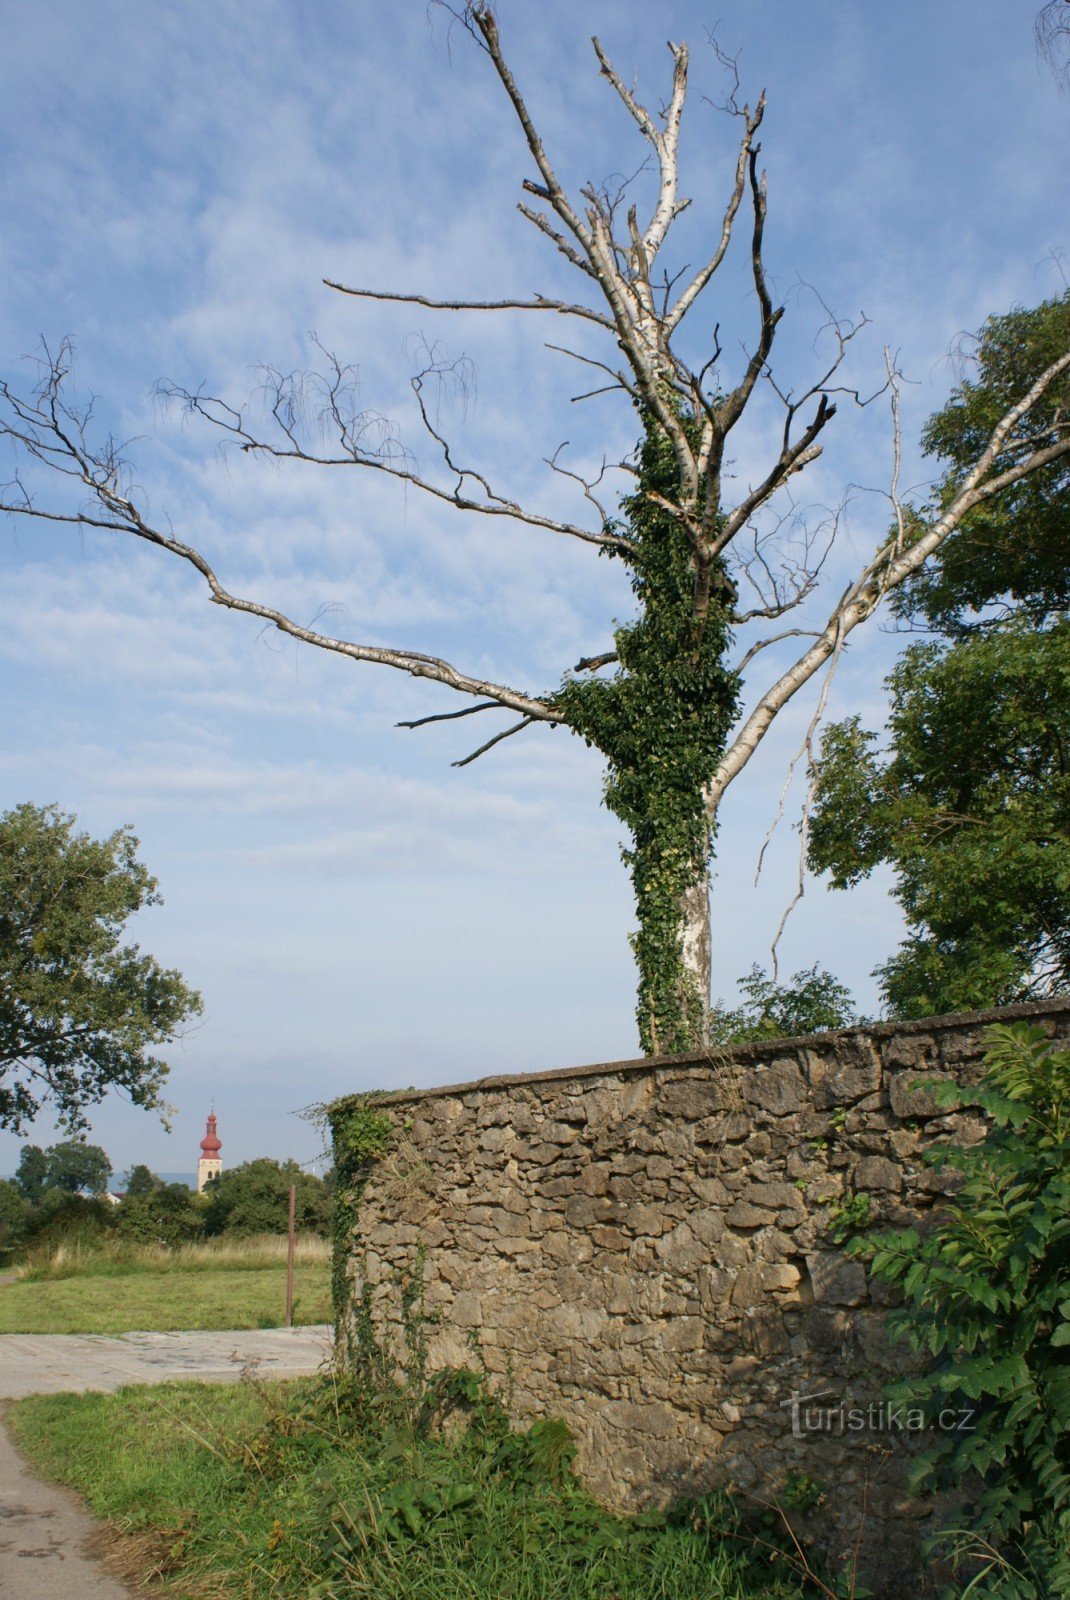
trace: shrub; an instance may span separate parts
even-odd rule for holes
[[[203,1236],[205,1227],[205,1205],[184,1183],[164,1183],[156,1179],[152,1187],[146,1188],[140,1182],[136,1187],[128,1189],[116,1211],[116,1229],[124,1239],[168,1246],[191,1242]]]
[[[294,1160],[281,1163],[269,1158],[257,1158],[225,1172],[206,1186],[205,1231],[210,1236],[226,1233],[240,1236],[286,1232],[288,1223],[288,1202],[290,1185],[296,1187],[296,1225],[299,1230],[327,1235],[331,1226],[332,1208],[330,1191],[324,1181],[306,1172]]]
[[[1027,1596],[1058,1600],[1070,1598],[1070,1051],[1048,1044],[1040,1030],[1020,1025],[990,1030],[982,1086],[962,1098],[980,1107],[992,1121],[988,1136],[970,1149],[932,1152],[931,1162],[958,1169],[964,1178],[956,1200],[924,1238],[914,1229],[873,1236],[852,1248],[871,1257],[871,1274],[901,1287],[905,1303],[891,1315],[891,1327],[932,1360],[931,1369],[894,1386],[891,1395],[936,1415],[943,1409],[972,1411],[972,1431],[942,1431],[921,1465],[917,1486],[966,1492],[971,1537],[959,1542],[960,1552],[987,1559],[970,1593],[1009,1600]],[[956,1091],[944,1085],[943,1098],[947,1104]]]
[[[779,984],[757,964],[738,982],[743,999],[738,1008],[730,1009],[719,999],[711,1010],[711,1037],[715,1043],[728,1044],[796,1036],[849,1026],[861,1020],[855,1013],[850,990],[816,962],[812,967],[796,972],[787,984]]]

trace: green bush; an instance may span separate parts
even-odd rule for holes
[[[156,1179],[153,1186],[146,1188],[140,1183],[128,1189],[116,1211],[116,1230],[122,1238],[145,1243],[171,1246],[191,1242],[203,1236],[205,1229],[205,1204],[183,1183],[164,1183]]]
[[[728,1044],[789,1037],[846,1027],[863,1020],[856,1015],[850,990],[816,963],[809,968],[796,972],[786,984],[779,984],[756,963],[739,983],[742,1001],[736,1009],[727,1008],[721,999],[716,1002],[710,1014],[711,1036],[715,1043]]]
[[[210,1181],[205,1190],[205,1230],[209,1237],[225,1233],[238,1236],[286,1232],[288,1224],[288,1198],[291,1185],[296,1188],[296,1225],[299,1230],[327,1235],[331,1229],[332,1205],[330,1189],[322,1179],[306,1172],[294,1161],[279,1162],[269,1158],[258,1158],[221,1173],[220,1177]]]
[[[23,1198],[16,1184],[12,1180],[2,1179],[0,1183],[0,1252],[7,1253],[17,1248],[25,1239],[29,1225],[30,1207]]]
[[[891,1315],[891,1330],[905,1335],[932,1366],[892,1387],[890,1398],[920,1407],[935,1419],[942,1410],[971,1413],[969,1430],[940,1431],[919,1472],[918,1487],[964,1491],[969,1530],[957,1540],[960,1553],[982,1563],[970,1596],[1007,1600],[1070,1600],[1070,1050],[1049,1044],[1040,1030],[1020,1025],[991,1028],[982,1086],[961,1098],[983,1109],[992,1124],[986,1139],[969,1149],[935,1151],[930,1161],[959,1170],[963,1180],[955,1201],[923,1238],[915,1229],[872,1236],[852,1248],[871,1257],[871,1274],[901,1288],[905,1303]],[[946,1086],[935,1092],[949,1104],[956,1091]]]

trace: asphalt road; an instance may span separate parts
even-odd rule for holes
[[[110,1391],[132,1383],[158,1383],[175,1378],[210,1381],[236,1380],[250,1366],[262,1377],[296,1376],[316,1372],[330,1353],[330,1328],[318,1327],[233,1332],[133,1333],[117,1337],[69,1335],[0,1335],[0,1399],[11,1400],[35,1393]],[[87,1542],[100,1525],[83,1509],[75,1496],[28,1473],[4,1428],[0,1427],[0,1595],[5,1600],[131,1600],[132,1592],[123,1586],[86,1549]]]

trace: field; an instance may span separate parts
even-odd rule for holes
[[[286,1238],[264,1237],[245,1240],[226,1239],[170,1249],[139,1245],[71,1243],[31,1257],[18,1271],[17,1282],[0,1285],[0,1333],[72,1333],[113,1334],[131,1331],[242,1329],[278,1326],[285,1321]],[[294,1295],[294,1320],[298,1325],[329,1321],[329,1244],[313,1236],[298,1240]]]
[[[166,1592],[225,1600],[582,1600],[792,1600],[851,1591],[805,1585],[791,1554],[775,1549],[776,1530],[747,1531],[725,1502],[701,1502],[667,1515],[625,1519],[598,1508],[569,1471],[570,1440],[559,1423],[537,1423],[528,1434],[512,1431],[473,1373],[454,1375],[453,1386],[398,1411],[377,1395],[328,1379],[205,1387],[190,1383],[126,1389],[114,1395],[37,1396],[14,1405],[7,1415],[19,1448],[38,1472],[72,1485],[110,1525],[113,1563],[128,1583],[162,1580]]]

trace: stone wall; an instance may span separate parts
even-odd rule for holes
[[[1070,1038],[1070,1001],[903,1024],[883,1024],[733,1049],[710,1056],[630,1061],[375,1097],[396,1125],[388,1148],[371,1172],[357,1212],[349,1271],[370,1286],[377,1325],[387,1340],[399,1339],[401,1287],[422,1266],[431,1366],[471,1364],[474,1338],[490,1371],[508,1377],[516,1416],[556,1415],[571,1424],[586,1481],[609,1504],[632,1509],[725,1484],[764,1497],[795,1473],[824,1486],[826,1498],[809,1523],[824,1548],[845,1559],[862,1532],[862,1569],[876,1594],[927,1593],[939,1577],[918,1555],[927,1512],[904,1491],[907,1457],[924,1439],[893,1425],[855,1429],[839,1403],[866,1412],[890,1375],[910,1367],[904,1351],[887,1345],[881,1293],[833,1241],[836,1219],[853,1196],[868,1195],[870,1220],[904,1227],[926,1215],[952,1180],[922,1165],[922,1152],[935,1144],[973,1142],[984,1132],[976,1112],[940,1111],[917,1080],[977,1081],[986,1024],[1023,1018]],[[792,1397],[827,1396],[793,1414]],[[331,1116],[342,1123],[350,1102],[340,1101]]]

